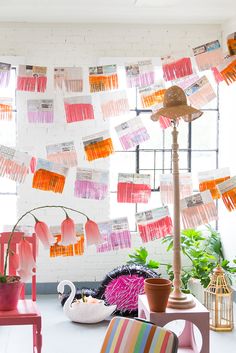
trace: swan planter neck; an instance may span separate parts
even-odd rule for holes
[[[65,314],[71,321],[81,323],[97,323],[102,321],[109,317],[116,309],[116,305],[106,306],[103,300],[99,300],[91,297],[86,297],[87,301],[86,302],[81,299],[73,302],[76,292],[76,288],[72,282],[67,280],[62,280],[58,285],[57,289],[58,293],[63,294],[65,286],[67,285],[70,287],[71,291],[70,295],[63,306],[63,310]]]

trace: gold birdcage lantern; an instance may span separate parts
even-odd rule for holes
[[[232,294],[233,296],[233,291],[229,284],[224,272],[220,265],[216,268],[215,268],[211,277],[211,280],[208,286],[204,292],[204,303],[206,307],[210,313],[210,328],[215,331],[232,331],[233,327],[233,301]]]

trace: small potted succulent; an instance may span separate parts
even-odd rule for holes
[[[61,222],[61,232],[62,238],[61,245],[75,244],[77,242],[75,224],[73,220],[68,215],[68,211],[75,212],[84,216],[87,220],[85,226],[85,231],[87,242],[87,244],[95,244],[101,241],[99,230],[97,224],[88,218],[86,214],[75,209],[63,206],[47,205],[34,208],[24,213],[17,221],[10,232],[2,268],[0,266],[0,310],[12,310],[16,309],[17,304],[20,293],[22,287],[22,283],[32,276],[32,271],[35,266],[35,260],[33,256],[31,246],[22,232],[22,239],[18,248],[18,253],[13,252],[11,249],[11,243],[18,226],[21,220],[28,215],[30,215],[35,219],[34,232],[43,245],[47,250],[51,245],[55,243],[55,239],[51,234],[48,225],[37,218],[34,213],[38,210],[53,208],[61,209],[65,214],[66,218]],[[8,274],[8,260],[11,255],[11,262],[15,271],[19,274],[15,275]]]

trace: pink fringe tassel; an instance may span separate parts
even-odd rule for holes
[[[35,92],[33,91],[41,92],[45,92],[47,83],[47,77],[19,77],[18,75],[17,80],[17,90],[22,91],[30,91]]]
[[[65,151],[57,153],[49,154],[47,155],[47,159],[50,161],[60,164],[61,164],[67,167],[73,167],[77,166],[78,162],[77,159],[77,155],[75,150],[71,150],[73,151]]]
[[[126,114],[129,112],[129,107],[128,100],[126,99],[120,99],[116,101],[112,100],[101,105],[102,114],[104,119],[110,117],[114,117]]]
[[[0,72],[0,88],[4,88],[8,87],[9,82],[10,78],[10,71],[11,70],[7,71]]]
[[[117,202],[122,203],[148,203],[149,199],[151,195],[151,189],[150,185],[140,184],[129,183],[124,182],[120,182],[118,183],[117,194]]]
[[[6,159],[2,156],[0,154],[0,176],[5,176],[12,180],[19,182],[19,183],[23,183],[28,172],[28,166],[22,165],[13,160]]]
[[[73,122],[86,120],[90,120],[94,119],[94,112],[92,104],[69,104],[65,103],[64,106],[65,106],[66,118],[67,123],[71,123]]]
[[[92,181],[80,180],[76,180],[75,183],[74,194],[75,196],[80,198],[91,199],[102,200],[107,196],[108,190],[108,185]]]
[[[131,235],[130,231],[126,230],[119,232],[113,232],[109,234],[103,235],[104,243],[97,245],[97,251],[98,253],[102,253],[121,249],[130,248],[131,248]]]
[[[145,127],[144,127],[137,130],[126,134],[126,135],[119,137],[121,143],[124,150],[127,150],[138,145],[143,142],[144,142],[151,138],[150,137]]]
[[[53,112],[42,111],[36,112],[29,112],[28,110],[28,119],[29,123],[53,123],[53,120],[54,116]]]
[[[143,224],[138,224],[138,230],[143,243],[144,243],[158,239],[166,236],[167,235],[172,233],[173,227],[171,217],[167,216],[163,218],[158,220],[151,223]]]
[[[181,210],[181,214],[184,228],[186,229],[191,228],[195,228],[201,225],[209,223],[209,222],[217,220],[217,210],[214,202],[210,202],[212,203],[198,205],[194,207],[185,208],[184,210]]]
[[[165,129],[171,126],[171,119],[161,116],[160,115],[159,122],[162,129]]]
[[[170,81],[174,80],[187,76],[191,75],[193,72],[192,68],[191,59],[189,58],[184,58],[180,59],[171,63],[163,64],[162,68],[163,70],[163,76],[165,81]]]

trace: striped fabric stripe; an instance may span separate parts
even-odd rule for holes
[[[174,342],[175,342],[173,333],[167,330],[148,323],[126,318],[118,317],[112,319],[107,331],[107,333],[100,353],[172,353],[174,350]]]

